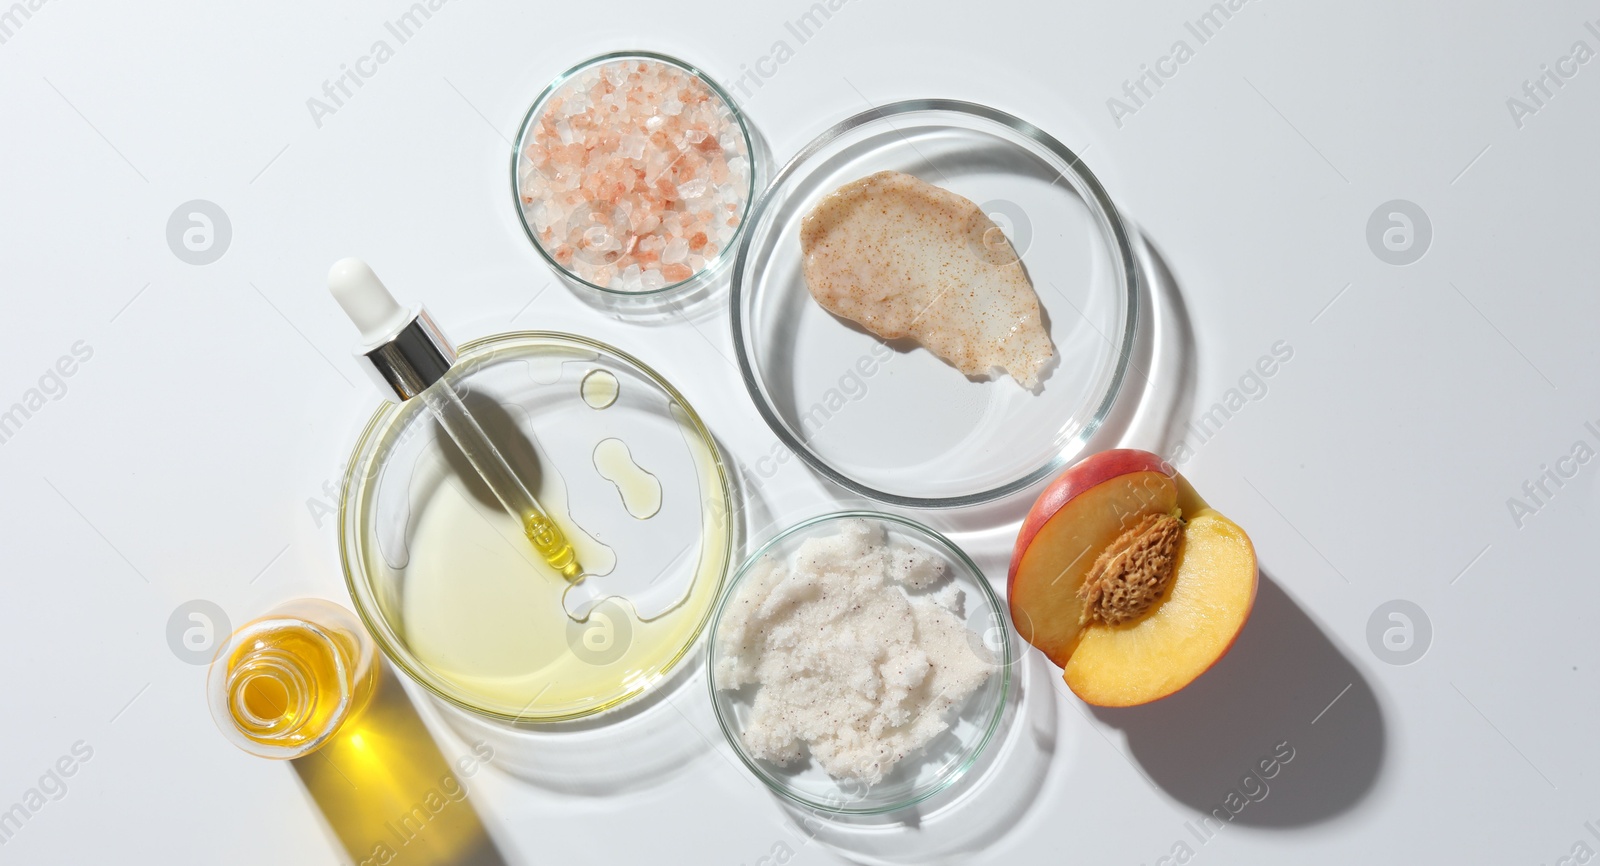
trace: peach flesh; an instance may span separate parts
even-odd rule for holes
[[[1190,517],[1178,558],[1177,569],[1167,593],[1143,618],[1117,626],[1098,624],[1087,627],[1064,669],[1063,678],[1074,693],[1090,704],[1101,706],[1133,706],[1168,696],[1199,677],[1228,651],[1247,618],[1256,593],[1256,565],[1251,543],[1239,527],[1209,507]]]
[[[1243,530],[1208,506],[1181,476],[1154,454],[1130,449],[1098,453],[1063,473],[1039,498],[1019,533],[1008,581],[1008,598],[1017,632],[1065,670],[1062,676],[1074,693],[1093,705],[1128,706],[1160,699],[1190,683],[1225,654],[1247,619],[1256,592],[1257,566],[1253,548]],[[1098,622],[1082,623],[1082,605],[1076,593],[1097,556],[1125,529],[1151,513],[1169,513],[1176,508],[1187,522],[1174,573],[1164,596],[1139,618],[1114,626]]]
[[[1110,478],[1079,492],[1042,525],[1014,560],[1008,595],[1014,624],[1022,637],[1043,651],[1054,663],[1064,666],[1080,636],[1083,605],[1076,592],[1100,553],[1125,530],[1147,514],[1169,512],[1175,507],[1177,490],[1171,478],[1159,472],[1143,470]]]

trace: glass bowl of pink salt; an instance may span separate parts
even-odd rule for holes
[[[729,95],[705,73],[676,58],[645,52],[625,52],[593,57],[559,76],[534,102],[522,125],[513,159],[513,183],[519,217],[534,246],[564,280],[584,288],[619,295],[649,295],[707,285],[732,257],[759,179],[754,134]]]

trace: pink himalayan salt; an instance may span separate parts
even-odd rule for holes
[[[633,59],[610,62],[579,73],[552,96],[528,137],[519,171],[519,190],[524,217],[539,243],[559,265],[586,282],[617,290],[642,291],[682,282],[707,267],[738,226],[748,197],[750,164],[745,142],[727,105],[702,80],[675,66],[651,60]]]

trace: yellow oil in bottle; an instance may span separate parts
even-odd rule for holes
[[[330,602],[305,598],[287,604],[237,630],[213,666],[208,681],[208,694],[214,717],[232,741],[248,751],[268,757],[289,758],[317,748],[343,721],[360,713],[372,693],[374,649],[351,612]]]
[[[460,863],[491,864],[503,863],[459,780],[463,774],[474,772],[493,755],[478,751],[452,766],[441,753],[397,679],[376,658],[370,639],[350,612],[323,600],[301,600],[284,606],[238,630],[213,666],[207,686],[213,714],[224,734],[246,751],[266,757],[287,759],[349,858],[362,866],[435,866]]]
[[[262,746],[290,748],[319,742],[336,723],[356,711],[370,692],[370,682],[353,694],[346,694],[349,662],[336,656],[342,650],[316,625],[290,617],[278,617],[253,625],[249,639],[233,649],[226,660],[230,697],[228,709],[239,734]]]

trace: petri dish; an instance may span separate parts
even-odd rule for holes
[[[577,335],[520,331],[465,343],[449,378],[488,434],[570,539],[588,576],[570,585],[542,560],[419,401],[382,405],[366,427],[349,462],[341,503],[339,547],[353,605],[385,654],[405,673],[444,700],[487,717],[514,722],[558,722],[594,715],[647,693],[682,661],[703,631],[722,588],[732,549],[728,478],[713,438],[683,396],[644,363],[610,346]]]
[[[511,183],[517,215],[532,245],[566,284],[611,296],[647,296],[692,292],[706,287],[728,269],[751,206],[765,180],[766,159],[752,127],[731,96],[705,72],[682,60],[654,52],[622,51],[591,58],[562,73],[534,101],[522,123],[512,157]],[[593,116],[583,106],[599,109],[588,93],[638,86],[641,71],[652,74],[658,69],[683,78],[688,101],[648,98],[639,105],[662,123],[656,131],[640,126],[637,152],[616,145],[619,161],[602,176],[614,181],[624,171],[639,170],[636,183],[623,192],[596,181],[545,155],[564,143],[582,142],[582,124]],[[703,240],[681,256],[653,247],[658,231],[644,222],[647,202],[661,202],[685,224],[708,214]],[[636,265],[637,276],[628,275],[628,264]],[[721,135],[703,136],[708,129]]]
[[[819,473],[853,492],[893,505],[927,508],[960,507],[990,501],[1027,488],[1069,464],[1108,415],[1124,382],[1139,317],[1139,283],[1127,229],[1109,197],[1083,162],[1060,142],[1026,121],[983,105],[947,100],[912,100],[885,105],[847,119],[818,136],[778,172],[751,212],[731,278],[732,331],[742,378],[757,409],[780,440]],[[974,201],[1006,232],[1031,279],[1057,356],[1033,393],[1001,374],[987,380],[971,380],[928,351],[896,340],[893,345],[823,309],[811,298],[803,276],[799,225],[818,200],[842,185],[885,169],[908,173]]]
[[[774,792],[803,806],[834,814],[879,814],[907,808],[931,797],[958,781],[971,769],[1000,726],[1010,685],[1012,657],[1007,611],[981,571],[962,550],[935,530],[897,515],[866,511],[847,511],[817,516],[785,529],[757,550],[738,570],[713,621],[709,638],[708,675],[712,703],[722,732],[745,766]],[[806,540],[838,534],[841,522],[859,519],[881,526],[890,542],[905,542],[929,552],[944,565],[947,583],[961,592],[966,628],[977,636],[970,648],[995,671],[964,703],[946,710],[947,729],[922,749],[900,760],[880,782],[870,786],[829,776],[806,754],[785,767],[753,756],[742,739],[760,685],[726,688],[720,681],[719,662],[728,655],[718,639],[719,629],[741,586],[766,560],[789,560]]]

